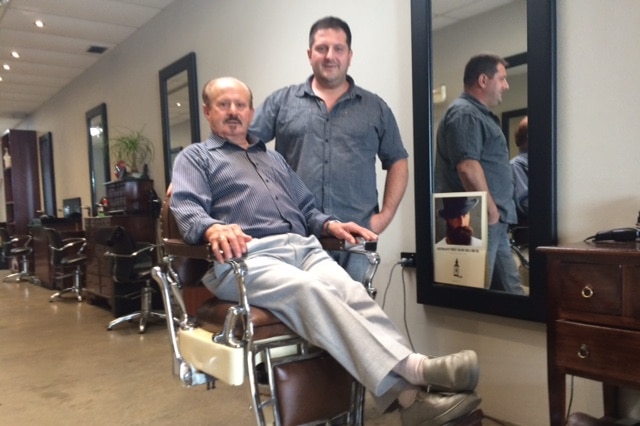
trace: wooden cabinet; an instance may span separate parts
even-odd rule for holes
[[[618,387],[640,388],[640,364],[638,356],[640,352],[640,243],[579,243],[556,247],[542,247],[538,249],[547,257],[549,315],[547,324],[549,401],[551,426],[565,425],[566,396],[566,375],[574,375],[602,382],[605,419],[616,420],[621,416],[617,406]]]
[[[3,167],[5,198],[6,226],[10,234],[17,234],[24,235],[28,233],[28,225],[31,219],[35,217],[37,211],[41,209],[37,143],[37,136],[35,131],[23,130],[11,130],[2,137],[2,145]]]

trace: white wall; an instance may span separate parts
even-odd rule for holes
[[[142,128],[157,143],[157,155],[149,170],[159,192],[164,190],[158,80],[158,70],[192,50],[197,53],[199,88],[211,77],[232,74],[246,81],[253,89],[257,103],[279,86],[300,82],[311,73],[306,57],[308,29],[313,20],[332,13],[351,23],[354,55],[351,72],[357,83],[381,95],[395,112],[409,153],[413,155],[410,31],[410,8],[408,0],[326,0],[322,2],[279,0],[257,2],[253,0],[179,0],[121,46],[108,53],[102,60],[21,126],[53,133],[58,204],[64,198],[79,196],[87,203],[89,196],[85,111],[106,101],[111,135],[116,127]],[[639,35],[640,2],[633,0],[564,0],[558,2],[558,225],[561,242],[580,240],[599,228],[633,225],[639,208],[636,171],[640,148],[634,139],[640,132],[640,121],[635,116],[636,80],[640,70],[640,62],[632,45]],[[402,330],[405,313],[412,341],[418,351],[437,355],[469,347],[478,351],[482,367],[479,389],[486,413],[523,426],[548,425],[545,325],[415,304],[415,278],[411,270],[402,275],[396,268],[392,275],[386,310]],[[382,295],[400,251],[415,251],[413,184],[412,180],[396,218],[382,237],[381,252],[383,263],[375,282]],[[599,386],[578,379],[574,407],[596,413],[601,409]],[[201,120],[203,138],[208,132],[205,120]],[[401,286],[405,285],[407,294],[405,301]]]

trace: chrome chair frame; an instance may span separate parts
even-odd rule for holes
[[[82,267],[86,262],[86,256],[84,256],[84,251],[86,247],[86,239],[79,237],[65,239],[61,239],[64,245],[57,247],[51,244],[51,239],[50,232],[58,232],[52,229],[47,229],[49,241],[49,248],[52,252],[51,259],[52,266],[55,268],[60,268],[75,266],[73,272],[67,273],[55,273],[54,282],[70,277],[74,277],[72,287],[65,288],[51,295],[48,302],[52,302],[66,293],[73,293],[78,302],[82,302]],[[58,265],[54,264],[54,260],[57,256],[64,256],[64,253],[79,245],[80,246],[75,255],[70,256],[69,261],[67,265]]]
[[[166,321],[173,351],[173,370],[185,387],[206,384],[208,388],[214,388],[217,379],[232,385],[242,384],[246,375],[251,391],[252,405],[258,426],[273,424],[277,426],[285,425],[277,396],[276,382],[273,371],[284,363],[319,359],[325,352],[313,347],[301,337],[292,332],[275,337],[255,339],[252,309],[247,298],[245,283],[247,268],[243,259],[234,259],[227,262],[233,269],[238,287],[239,301],[228,308],[222,328],[216,333],[204,331],[189,317],[182,294],[182,286],[179,275],[172,265],[176,257],[196,258],[212,263],[214,259],[208,245],[190,246],[180,240],[165,238],[162,266],[153,267],[152,275],[161,287],[167,318],[178,318],[178,327],[171,319]],[[377,292],[371,283],[380,262],[375,243],[363,243],[352,247],[337,239],[321,239],[326,250],[344,250],[365,255],[370,262],[363,281],[368,293],[374,298]],[[337,424],[364,425],[364,386],[352,379],[350,402],[347,411],[333,418],[313,419],[312,424]],[[175,316],[173,309],[174,303],[180,312]],[[260,379],[266,372],[266,384]],[[195,353],[199,352],[208,353],[204,357]],[[192,350],[197,345],[199,350]],[[189,342],[197,340],[195,344]]]
[[[2,243],[2,256],[6,259],[16,258],[22,268],[17,272],[7,275],[3,280],[4,282],[15,281],[13,282],[28,281],[33,283],[37,283],[37,278],[30,273],[29,268],[29,260],[28,256],[34,251],[31,245],[32,239],[32,235],[11,235],[4,228],[2,232],[4,236]]]

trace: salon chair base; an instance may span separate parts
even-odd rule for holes
[[[146,331],[147,323],[150,319],[166,320],[166,315],[164,312],[158,311],[152,309],[152,297],[154,292],[150,285],[147,283],[142,286],[140,293],[141,305],[141,310],[117,318],[111,321],[107,326],[107,330],[110,331],[115,327],[123,323],[138,320],[138,325],[139,333],[143,333]]]
[[[48,302],[52,302],[57,299],[61,299],[64,294],[69,293],[74,294],[78,302],[82,302],[83,300],[82,291],[83,293],[81,277],[82,272],[79,267],[74,273],[60,276],[56,279],[63,279],[69,276],[74,276],[74,282],[72,287],[66,288],[51,295]]]

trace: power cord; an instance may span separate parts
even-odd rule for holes
[[[406,284],[404,274],[404,270],[407,265],[408,259],[402,259],[402,260],[394,264],[389,274],[388,282],[384,291],[383,296],[381,307],[384,310],[386,303],[387,295],[389,290],[391,286],[391,279],[395,270],[398,266],[402,266],[402,272],[401,276],[402,280],[403,310],[403,321],[407,338],[409,342],[411,348],[415,353],[415,348],[410,335],[408,326],[407,317],[406,292]]]

